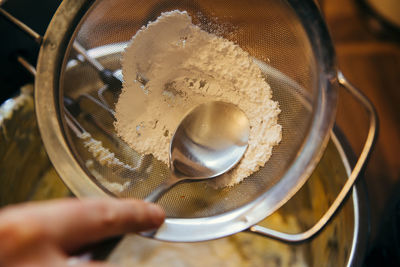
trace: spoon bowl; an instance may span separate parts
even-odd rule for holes
[[[225,173],[234,167],[242,158],[248,146],[248,142],[250,126],[248,119],[242,110],[233,104],[220,101],[213,101],[198,106],[188,113],[177,128],[171,140],[170,147],[170,162],[171,174],[169,178],[145,198],[146,201],[153,202],[157,201],[160,197],[175,185],[180,182],[202,180],[213,178]]]

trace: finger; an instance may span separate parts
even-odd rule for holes
[[[23,221],[27,227],[33,227],[39,232],[42,238],[51,240],[66,250],[71,251],[84,245],[92,243],[112,236],[124,234],[130,232],[136,232],[158,228],[162,223],[165,217],[163,210],[157,205],[138,200],[95,199],[86,199],[84,200],[72,199],[64,200],[50,201],[40,204],[27,204],[22,206],[17,209],[8,209],[11,214],[15,221]]]

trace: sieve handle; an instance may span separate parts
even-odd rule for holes
[[[314,237],[327,225],[337,212],[346,198],[367,162],[377,137],[378,123],[378,117],[374,107],[367,97],[361,92],[349,83],[341,72],[339,70],[337,76],[340,85],[344,88],[365,108],[368,113],[369,119],[369,130],[361,153],[351,173],[343,187],[330,207],[314,226],[303,232],[295,234],[290,234],[263,227],[264,226],[254,225],[247,230],[250,232],[288,243],[298,243],[306,241]]]

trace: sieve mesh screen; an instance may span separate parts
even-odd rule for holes
[[[179,184],[159,200],[169,217],[182,218],[196,218],[220,214],[245,205],[265,193],[278,182],[296,158],[310,129],[310,123],[314,115],[313,108],[316,100],[317,84],[316,63],[307,36],[294,12],[285,1],[272,0],[232,1],[159,1],[99,0],[89,11],[77,29],[76,40],[89,51],[90,55],[95,58],[106,68],[114,71],[121,68],[121,56],[124,46],[141,27],[154,20],[163,12],[177,9],[187,11],[192,17],[195,24],[208,31],[233,41],[250,54],[262,70],[273,92],[273,99],[279,102],[281,111],[279,122],[282,126],[282,142],[274,148],[272,156],[265,166],[239,184],[231,188],[213,189],[202,182]],[[169,167],[149,155],[140,155],[117,137],[113,124],[114,119],[111,113],[99,105],[98,90],[104,86],[97,71],[85,61],[80,60],[75,52],[66,55],[68,62],[60,82],[63,94],[77,103],[71,112],[81,126],[96,140],[122,163],[131,167],[103,164],[93,151],[89,151],[88,145],[71,130],[67,131],[70,146],[79,161],[90,177],[102,187],[117,197],[126,198],[144,198],[169,176]],[[112,110],[118,98],[118,93],[106,90],[103,95]]]

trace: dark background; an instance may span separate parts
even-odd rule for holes
[[[29,62],[35,66],[37,57],[39,50],[39,46],[35,41],[15,27],[0,15],[0,104],[11,96],[16,93],[19,87],[34,80],[31,75],[16,62],[16,55],[23,55]],[[9,0],[1,7],[26,24],[38,33],[43,36],[47,27],[61,0]]]

